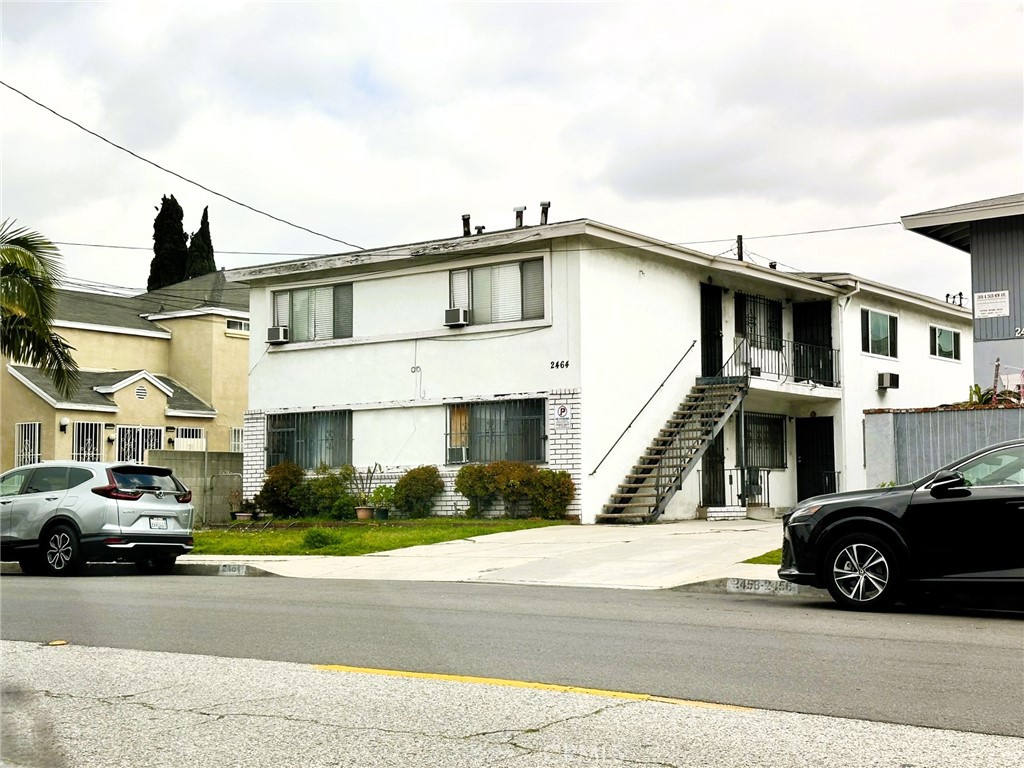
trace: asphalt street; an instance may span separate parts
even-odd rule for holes
[[[777,767],[782,766],[940,766],[1014,768],[1024,763],[1024,741],[1018,738],[753,709],[712,706],[694,702],[630,699],[607,694],[508,686],[462,680],[421,679],[325,669],[294,663],[4,641],[2,745],[4,766],[134,766],[246,767],[394,766],[542,768],[633,766]]]
[[[0,583],[0,629],[3,639],[37,643],[63,639],[75,646],[158,651],[309,664],[330,664],[533,681],[892,723],[1024,737],[1024,625],[1018,616],[979,612],[855,614],[835,610],[829,600],[684,593],[671,590],[641,591],[344,580],[91,577],[67,580],[7,576]]]

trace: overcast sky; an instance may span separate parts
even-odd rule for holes
[[[939,298],[971,288],[968,256],[895,226],[766,239],[754,237],[898,221],[901,215],[1024,191],[1024,19],[1021,2],[887,2],[457,3],[24,3],[3,1],[1,80],[117,144],[228,197],[358,247],[377,247],[459,235],[464,212],[491,231],[512,227],[514,206],[527,205],[526,224],[538,222],[540,200],[551,200],[551,221],[587,218],[675,243],[722,240],[693,246],[713,255],[729,250],[738,233],[755,261],[803,271],[846,271]],[[174,194],[185,210],[185,231],[194,232],[207,205],[218,266],[233,268],[288,259],[233,252],[338,253],[350,247],[265,218],[137,160],[2,87],[2,214],[61,242],[141,247],[144,251],[61,245],[70,278],[143,290],[149,273],[154,218],[162,196]]]

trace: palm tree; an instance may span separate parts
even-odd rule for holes
[[[15,361],[39,367],[52,381],[63,398],[70,397],[78,388],[78,366],[71,354],[73,348],[51,329],[56,309],[56,286],[63,276],[59,251],[55,245],[39,233],[23,228],[16,228],[13,220],[4,220],[0,227],[0,353]]]

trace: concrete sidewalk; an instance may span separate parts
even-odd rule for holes
[[[772,594],[797,594],[802,590],[778,579],[776,566],[743,564],[745,560],[781,547],[782,529],[780,521],[735,520],[714,522],[695,520],[641,525],[558,526],[503,533],[355,557],[265,557],[188,555],[179,558],[176,572],[247,576],[274,575],[300,578],[402,580],[638,589],[680,588]]]

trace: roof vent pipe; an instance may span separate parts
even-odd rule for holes
[[[471,214],[462,214],[463,236],[466,237],[470,236],[470,222]]]
[[[520,206],[514,208],[515,216],[515,227],[519,228],[523,227],[523,216],[527,206]]]
[[[548,211],[550,207],[551,203],[548,201],[542,201],[540,204],[541,211],[540,224],[545,226],[548,222]]]
[[[476,233],[478,236],[482,234],[485,229],[485,226],[479,225],[475,227]]]

